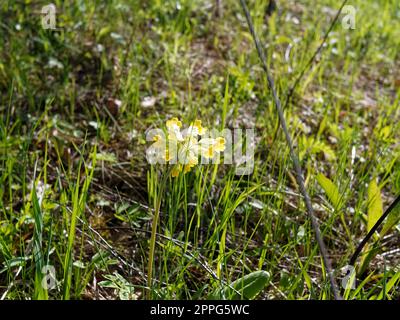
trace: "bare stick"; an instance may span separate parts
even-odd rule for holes
[[[244,0],[240,0],[244,13],[260,59],[264,70],[266,74],[269,87],[272,92],[274,101],[278,114],[280,120],[280,124],[284,133],[290,149],[291,158],[292,158],[296,175],[296,179],[300,189],[301,194],[303,195],[308,215],[310,219],[323,260],[330,282],[334,297],[337,300],[342,300],[341,296],[333,274],[331,263],[328,257],[327,250],[321,235],[318,223],[315,217],[311,203],[310,197],[305,187],[303,176],[298,158],[293,149],[293,143],[287,128],[286,122],[280,100],[276,92],[273,78],[272,77],[267,66],[265,56],[260,44],[259,40],[255,32],[249,11]]]

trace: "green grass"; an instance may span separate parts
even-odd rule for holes
[[[215,1],[148,1],[129,0],[98,1],[75,1],[54,1],[57,8],[57,31],[42,30],[40,22],[41,1],[2,1],[0,10],[0,299],[146,299],[195,299],[249,297],[242,286],[257,270],[269,272],[268,282],[257,292],[256,299],[333,299],[304,204],[299,193],[288,148],[281,130],[273,140],[279,119],[238,0],[223,0],[223,17],[215,17]],[[348,3],[357,7],[356,30],[343,29],[339,20],[317,60],[298,86],[285,114],[304,173],[306,184],[340,285],[344,275],[341,271],[375,219],[400,192],[400,77],[398,73],[400,57],[400,7],[396,0],[367,1],[355,0]],[[254,128],[256,139],[254,172],[247,176],[237,176],[233,165],[202,165],[176,178],[166,177],[166,167],[149,165],[146,159],[146,129],[161,128],[171,117],[178,117],[186,124],[198,118],[210,129],[237,128]],[[269,18],[264,17],[268,0],[247,1],[282,101],[322,39],[341,3],[333,0],[278,1],[279,11]],[[400,228],[397,209],[385,230],[373,237],[355,266],[357,273],[356,289],[341,290],[346,299],[398,299],[400,278],[398,245]],[[44,266],[54,266],[56,284],[47,290],[40,285],[48,275],[42,272]],[[149,269],[149,251],[154,244],[153,265]]]

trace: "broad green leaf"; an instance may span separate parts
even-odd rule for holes
[[[318,182],[325,192],[328,197],[328,198],[331,203],[335,208],[336,209],[340,209],[342,202],[342,200],[338,189],[330,179],[329,179],[321,173],[319,173],[316,178]]]
[[[251,273],[231,283],[230,286],[224,286],[223,288],[219,288],[211,297],[213,299],[230,299],[234,300],[241,299],[252,299],[256,297],[264,288],[270,279],[270,275],[267,271],[259,270]]]
[[[383,214],[383,208],[380,189],[377,184],[374,178],[370,183],[368,189],[368,211],[367,228],[368,233]]]

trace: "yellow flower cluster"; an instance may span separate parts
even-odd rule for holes
[[[181,130],[182,126],[182,122],[177,118],[172,118],[166,122],[167,134],[165,140],[165,135],[157,134],[153,137],[154,144],[148,149],[156,156],[156,161],[173,165],[171,172],[172,177],[177,177],[182,170],[185,173],[189,172],[192,168],[198,164],[199,155],[206,159],[213,159],[216,155],[225,150],[225,139],[221,137],[214,138],[204,137],[199,140],[199,137],[204,136],[207,130],[206,128],[202,127],[201,120],[196,120],[190,124],[188,128]]]

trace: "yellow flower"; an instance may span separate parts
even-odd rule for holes
[[[215,151],[220,152],[224,151],[225,149],[225,139],[223,137],[219,137],[214,140],[216,140],[215,145]]]
[[[175,117],[166,122],[166,126],[168,131],[168,139],[173,140],[179,141],[183,141],[182,133],[181,133],[180,129],[182,125],[181,121],[177,120],[179,119]]]
[[[201,121],[201,120],[196,119],[194,122],[193,127],[196,128],[199,135],[203,135],[206,131],[207,129],[203,127],[202,128]]]
[[[146,150],[146,154],[148,159],[150,163],[154,164],[155,163],[165,163],[165,158],[164,158],[166,147],[166,141],[163,135],[161,134],[157,134],[153,136],[152,140],[154,141],[152,145]]]
[[[182,132],[184,138],[193,138],[197,139],[200,134],[200,136],[203,135],[206,131],[207,129],[201,126],[201,120],[195,120],[195,121],[191,123],[189,127]]]
[[[210,159],[214,158],[218,153],[225,150],[225,140],[223,137],[211,138],[203,138],[199,141],[199,136],[204,135],[207,129],[203,127],[201,120],[197,119],[186,129],[181,131],[182,123],[178,118],[174,117],[166,122],[167,131],[168,133],[166,139],[162,133],[156,134],[153,138],[154,144],[148,148],[147,153],[151,156],[150,158],[155,161],[150,163],[169,163],[173,165],[171,172],[171,177],[178,177],[181,172],[187,173],[198,164],[199,153],[205,158]],[[178,165],[175,161],[178,157]]]
[[[187,164],[189,165],[185,165],[184,168],[184,170],[183,170],[185,174],[188,172],[190,172],[191,168],[195,166],[193,165]]]
[[[223,137],[219,137],[215,139],[211,138],[204,138],[199,141],[201,153],[204,158],[209,159],[213,158],[216,153],[217,155],[217,153],[225,150],[225,140]]]
[[[214,150],[213,146],[208,146],[210,147],[207,147],[204,153],[204,157],[208,159],[210,159],[214,157]]]
[[[209,138],[204,138],[199,141],[201,154],[204,158],[208,159],[213,158],[214,154],[214,149],[215,139]]]
[[[180,120],[177,118],[175,117],[169,120],[167,120],[166,125],[168,129],[172,128],[176,126],[179,128],[183,125],[182,124]]]
[[[154,134],[153,141],[158,145],[164,141],[164,140],[161,135],[157,134],[155,136]]]
[[[178,177],[180,172],[182,171],[182,169],[181,165],[177,164],[179,165],[175,165],[172,169],[171,172],[171,176],[174,177]]]

